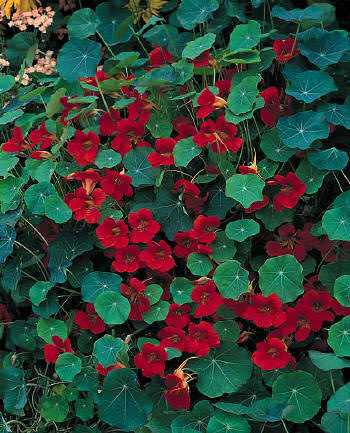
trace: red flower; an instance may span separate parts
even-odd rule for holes
[[[120,220],[116,222],[113,218],[105,218],[102,223],[102,224],[97,227],[96,232],[98,238],[103,246],[108,247],[123,248],[127,246],[129,242],[128,235],[128,228],[124,221]]]
[[[199,303],[194,313],[194,318],[198,318],[204,316],[208,316],[215,313],[219,306],[223,305],[223,298],[218,292],[215,285],[213,281],[209,281],[203,285],[197,285],[191,293],[191,297],[192,301]]]
[[[100,375],[106,375],[109,371],[114,370],[123,369],[121,368],[126,368],[126,366],[120,362],[119,361],[115,361],[114,365],[109,366],[106,368],[105,369],[101,363],[100,363],[97,365],[96,370]]]
[[[136,278],[132,278],[129,283],[129,285],[123,284],[121,286],[121,293],[128,298],[131,306],[131,310],[129,316],[129,320],[135,320],[139,321],[143,320],[143,314],[147,313],[150,308],[150,303],[148,299],[142,292],[146,290],[146,286]]]
[[[117,135],[111,143],[111,148],[119,152],[123,156],[127,153],[133,148],[133,144],[135,145],[139,142],[141,138],[144,133],[144,126],[139,122],[134,121],[129,119],[121,119],[117,124],[116,129]]]
[[[189,387],[187,381],[190,376],[184,374],[180,367],[179,369],[175,370],[174,374],[168,374],[165,379],[165,384],[168,389],[164,396],[167,401],[175,410],[179,410],[180,408],[184,410],[189,410],[190,404]]]
[[[164,376],[165,362],[168,357],[167,353],[163,346],[156,346],[151,343],[145,343],[142,347],[142,352],[134,356],[134,362],[137,369],[142,369],[142,374],[146,377],[152,377],[156,375]]]
[[[82,131],[76,129],[74,138],[69,141],[67,146],[67,150],[69,154],[73,156],[76,162],[80,165],[87,165],[91,163],[95,160],[98,150],[100,143],[98,135],[91,131],[86,134]]]
[[[215,110],[219,109],[226,106],[227,102],[223,98],[215,96],[209,89],[207,85],[206,87],[197,98],[197,102],[199,107],[196,114],[198,118],[205,118]]]
[[[174,164],[173,152],[176,142],[173,138],[160,138],[156,140],[155,145],[157,152],[153,152],[148,155],[148,160],[151,164],[153,168],[164,166],[169,166]]]
[[[138,119],[141,124],[145,124],[149,121],[151,110],[155,108],[158,109],[157,105],[147,99],[146,93],[142,94],[142,96],[137,92],[136,96],[136,100],[128,106],[128,113],[129,119],[134,121]]]
[[[297,40],[290,37],[289,37],[284,40],[280,39],[277,39],[274,41],[273,48],[277,55],[275,59],[280,63],[283,64],[287,62],[294,57],[300,53],[300,52],[297,45]]]
[[[273,337],[267,337],[266,342],[261,342],[257,344],[257,349],[252,355],[252,361],[259,367],[264,370],[269,370],[280,369],[286,367],[289,362],[294,361],[294,358],[290,354],[286,345],[283,341],[277,338]]]
[[[193,140],[200,147],[204,147],[210,144],[213,152],[216,153],[223,153],[226,151],[235,153],[239,150],[242,144],[242,139],[234,136],[237,134],[237,127],[233,124],[225,121],[225,116],[223,115],[216,120],[216,123],[210,119],[202,123],[200,128],[200,132],[194,135]]]
[[[203,197],[200,197],[200,189],[195,185],[191,182],[185,179],[178,179],[174,184],[174,188],[173,193],[182,193],[182,199],[187,209],[191,209],[197,214],[201,212],[203,204],[207,201],[208,193]]]
[[[50,219],[44,219],[46,218],[42,219],[40,223],[35,226],[37,230],[33,232],[35,237],[41,240],[42,240],[43,237],[49,245],[53,240],[57,238],[60,233],[60,226],[52,220]],[[46,245],[43,241],[41,246],[45,249]]]
[[[297,306],[301,306],[304,305],[310,308],[315,316],[322,321],[331,321],[335,318],[332,312],[327,310],[332,309],[333,303],[333,299],[329,293],[325,290],[321,291],[312,290],[308,290],[298,302],[297,301]]]
[[[88,194],[84,188],[80,186],[74,193],[70,193],[65,196],[64,201],[68,206],[74,213],[73,217],[77,220],[84,220],[88,223],[96,223],[100,221],[101,215],[99,210],[101,206],[105,199],[105,193],[101,189],[97,188],[91,193],[93,194]]]
[[[168,326],[159,331],[158,336],[161,340],[161,341],[160,345],[164,347],[171,347],[176,349],[182,352],[184,351],[185,343],[185,333],[181,328],[170,326]]]
[[[96,75],[89,77],[84,77],[79,79],[79,81],[83,82],[91,86],[98,88],[98,83],[106,80],[110,78],[107,73],[100,69],[96,71]],[[84,96],[95,95],[99,95],[99,92],[97,88],[96,90],[98,91],[93,91],[89,89],[84,88]]]
[[[269,202],[269,198],[264,194],[263,195],[263,200],[261,201],[257,201],[252,203],[249,208],[245,208],[244,211],[247,213],[252,213],[263,208],[267,206]]]
[[[280,192],[274,196],[274,209],[279,212],[283,210],[283,208],[294,208],[298,201],[300,196],[304,195],[306,188],[306,184],[302,183],[298,176],[292,172],[287,172],[286,176],[278,175],[273,176],[277,180],[268,182],[272,185],[280,185],[281,187]]]
[[[321,329],[322,323],[322,319],[315,314],[310,306],[304,304],[300,304],[295,307],[287,309],[287,321],[280,327],[280,331],[282,335],[288,335],[295,332],[295,337],[296,341],[304,341],[309,335],[311,331],[317,332]]]
[[[34,145],[26,141],[23,137],[22,131],[20,127],[15,127],[12,132],[13,132],[13,138],[6,142],[2,145],[2,150],[9,153],[13,153],[31,149]]]
[[[51,363],[56,363],[56,362],[58,358],[61,353],[74,353],[71,347],[71,344],[69,338],[67,338],[63,341],[60,337],[55,335],[56,336],[52,336],[52,340],[53,344],[45,344],[44,347],[44,353],[45,361],[48,363],[53,362]]]
[[[312,236],[310,233],[311,225],[309,224],[305,226],[304,230],[296,230],[293,224],[287,223],[279,227],[278,231],[278,235],[277,241],[268,241],[266,244],[266,250],[267,254],[271,257],[279,256],[288,254],[292,255],[300,262],[304,260],[307,254],[307,250],[312,249]]]
[[[146,263],[149,268],[163,272],[167,271],[171,269],[175,266],[175,262],[171,254],[172,252],[170,246],[164,241],[162,240],[158,243],[152,241],[147,244],[147,249],[142,251],[140,254],[140,259]]]
[[[93,190],[98,182],[99,182],[100,178],[99,174],[93,169],[90,168],[86,170],[85,171],[72,173],[64,177],[64,180],[77,180],[82,182],[82,185],[88,194],[90,194]]]
[[[166,62],[170,63],[173,61],[173,57],[170,53],[169,51],[162,47],[160,47],[155,44],[152,45],[155,47],[149,54],[149,62],[153,69],[161,66],[165,64]]]
[[[50,147],[53,141],[57,141],[58,140],[55,134],[52,133],[48,131],[46,127],[45,122],[43,122],[38,129],[33,130],[30,134],[29,136],[29,140],[31,141],[33,146],[39,144],[40,144],[40,150],[44,150]]]
[[[211,348],[214,348],[220,346],[220,340],[219,336],[213,328],[213,325],[205,321],[202,321],[198,324],[190,323],[188,330],[189,335],[186,337],[186,341],[185,350],[188,352],[193,353],[197,356],[206,356],[209,352]]]
[[[187,259],[188,255],[196,251],[197,249],[198,241],[193,239],[190,235],[190,232],[185,232],[181,233],[177,233],[174,237],[174,241],[178,244],[174,247],[174,253],[177,257],[181,258],[183,257]]]
[[[161,227],[159,223],[153,220],[153,216],[151,211],[147,209],[142,208],[137,212],[133,212],[129,214],[128,221],[131,228],[133,229],[130,233],[130,238],[131,242],[136,243],[146,243],[153,239],[154,235],[159,231]]]
[[[196,134],[196,129],[191,120],[183,116],[179,116],[172,121],[173,128],[178,134],[176,138],[176,141],[178,141],[185,138],[191,137]]]
[[[10,315],[7,310],[6,305],[0,303],[0,326],[8,326],[4,324],[11,322],[11,319],[12,320]]]
[[[206,50],[194,59],[192,60],[187,60],[191,63],[193,63],[195,68],[212,66],[217,68],[217,63],[215,59],[211,56],[210,55],[210,50]]]
[[[77,312],[74,317],[74,321],[81,329],[86,330],[90,330],[94,334],[99,334],[105,330],[105,325],[103,321],[97,313],[96,313],[94,305],[90,303],[86,303],[85,312],[81,311]]]
[[[139,269],[142,265],[140,258],[140,252],[138,247],[134,245],[129,245],[124,248],[118,249],[115,252],[115,259],[112,263],[112,266],[116,272],[134,272]]]
[[[264,107],[260,110],[260,114],[262,122],[269,127],[275,126],[280,116],[284,115],[282,114],[289,115],[293,113],[289,107],[290,97],[286,98],[287,105],[284,106],[282,103],[283,95],[284,94],[283,89],[279,90],[275,87],[269,87],[260,93],[260,96],[264,98],[265,103]]]
[[[80,103],[76,103],[68,102],[69,98],[67,97],[62,97],[61,99],[60,97],[60,102],[64,107],[64,108],[61,113],[60,120],[61,123],[66,126],[69,124],[69,121],[74,121],[78,120],[79,115],[68,120],[66,120],[66,119],[71,111],[77,111],[79,110],[81,105]],[[79,96],[75,95],[70,98],[71,99],[76,98]]]
[[[204,243],[212,243],[216,238],[215,229],[219,227],[220,223],[220,219],[216,216],[211,216],[207,217],[203,215],[199,215],[195,220],[193,224],[193,228],[190,231],[190,236],[194,239]]]
[[[130,198],[133,194],[133,190],[131,186],[132,178],[129,176],[118,172],[113,170],[106,170],[106,175],[101,181],[101,185],[104,192],[112,198],[116,200],[121,200],[125,196]]]
[[[191,309],[188,305],[181,305],[174,303],[170,305],[168,314],[165,320],[165,324],[175,326],[178,328],[184,328],[190,322],[190,318],[189,313]]]
[[[120,115],[118,110],[113,108],[114,107],[110,107],[110,112],[107,112],[103,113],[99,119],[99,128],[100,134],[105,136],[110,135],[111,135],[118,130],[117,129],[118,123],[120,119]]]
[[[242,317],[248,320],[252,320],[255,325],[259,327],[268,328],[272,326],[277,327],[281,325],[287,318],[286,313],[282,309],[282,303],[277,294],[272,294],[265,298],[262,294],[254,294],[251,298],[251,303],[247,305],[243,313]]]

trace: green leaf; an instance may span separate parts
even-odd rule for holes
[[[217,233],[216,239],[210,245],[213,250],[210,254],[210,256],[214,261],[219,262],[223,262],[229,260],[233,258],[235,254],[237,249],[235,243],[226,236],[225,232],[222,231]]]
[[[45,199],[44,203],[45,209],[45,215],[54,221],[59,224],[69,221],[72,215],[72,212],[63,200],[57,195],[53,195]]]
[[[333,91],[336,91],[337,89],[333,79],[326,73],[322,71],[314,71],[310,70],[308,71],[296,74],[293,78],[291,84],[287,86],[286,91],[287,94],[293,96],[293,97],[306,103],[310,103]]]
[[[188,362],[187,367],[198,374],[197,387],[199,391],[206,396],[212,398],[218,397],[226,393],[231,393],[236,391],[247,382],[251,375],[252,369],[252,363],[248,354],[245,349],[229,342],[223,342],[220,347],[211,351],[208,356],[195,359]]]
[[[10,75],[1,75],[0,78],[0,94],[4,93],[11,89],[14,86],[15,82],[15,77],[14,77]]]
[[[53,395],[45,397],[41,400],[40,407],[40,413],[43,418],[48,422],[63,422],[66,418],[69,411],[69,407],[68,402],[63,396],[59,395]]]
[[[232,320],[219,320],[221,321],[216,322],[213,327],[214,327],[215,331],[219,334],[221,341],[226,341],[235,342],[239,339],[240,329],[238,323]]]
[[[306,112],[301,112],[288,117],[283,117],[278,120],[277,126],[279,130],[279,134],[282,141],[287,147],[301,149],[303,150],[309,148],[314,141],[318,139],[327,138],[329,134],[329,124],[324,119],[323,114],[312,111],[304,111]]]
[[[250,433],[251,428],[247,420],[241,416],[233,414],[222,412],[216,412],[214,416],[210,420],[206,432],[209,433],[226,433],[231,431],[239,433]]]
[[[275,6],[272,8],[271,15],[287,22],[291,21],[299,23],[300,22],[311,19],[314,20],[320,20],[323,14],[323,10],[316,5],[312,5],[304,9],[295,8],[291,10],[288,10],[283,7],[279,6]]]
[[[197,24],[204,23],[207,19],[210,14],[219,8],[219,3],[215,0],[207,0],[205,3],[201,0],[182,0],[180,5],[177,11],[177,18],[180,22],[183,27],[187,30],[192,30]]]
[[[334,286],[334,296],[338,301],[340,304],[346,307],[350,307],[350,275],[342,275],[342,276],[336,279]]]
[[[102,58],[101,51],[101,44],[87,39],[77,40],[79,39],[73,39],[63,45],[63,46],[59,51],[57,59],[57,68],[61,77],[69,82],[73,82],[82,77],[90,77],[95,75],[97,66]]]
[[[93,418],[94,414],[94,406],[92,398],[85,398],[83,399],[77,399],[75,402],[75,406],[76,416],[82,420],[83,421],[87,421],[92,418]]]
[[[6,411],[12,414],[16,414],[16,412],[24,408],[26,404],[27,400],[26,395],[26,385],[24,377],[24,373],[22,369],[11,367],[7,367],[0,370],[0,396],[3,400],[4,407]]]
[[[187,267],[193,275],[207,276],[213,267],[213,265],[211,261],[206,255],[197,253],[192,253],[188,256],[187,263]]]
[[[339,125],[343,126],[347,129],[350,129],[350,99],[347,99],[343,105],[335,104],[330,104],[326,103],[318,107],[318,111],[324,114],[327,121],[335,125]]]
[[[144,146],[130,151],[123,157],[123,163],[127,170],[127,174],[132,177],[132,185],[136,187],[143,185],[154,185],[156,177],[158,176],[160,171],[159,168],[153,169],[150,163],[147,158],[149,154],[153,152],[153,150]]]
[[[266,297],[274,293],[278,295],[283,302],[291,302],[304,292],[303,284],[302,265],[296,260],[294,256],[288,255],[282,255],[284,256],[274,257],[266,260],[259,270],[259,284],[262,294]]]
[[[35,51],[37,47],[37,41],[35,33],[27,32],[22,32],[15,34],[11,39],[7,41],[6,58],[13,66],[20,66],[25,59],[30,61],[26,61],[26,63],[29,67],[31,64],[30,57],[33,58]]]
[[[327,403],[327,410],[330,412],[334,412],[347,415],[349,418],[350,414],[350,383],[348,383],[338,389],[330,398]]]
[[[322,226],[325,230],[330,240],[337,240],[350,241],[350,208],[335,208],[325,212],[322,218]]]
[[[55,370],[58,375],[62,381],[66,381],[71,382],[76,375],[81,371],[82,366],[82,362],[80,358],[75,355],[71,353],[62,353],[58,358],[55,366]]]
[[[350,368],[350,360],[344,359],[339,357],[332,353],[326,353],[310,350],[309,355],[311,360],[315,366],[324,371],[327,371],[339,369]]]
[[[109,272],[102,272],[96,271],[90,273],[83,279],[82,286],[82,299],[86,302],[94,303],[98,295],[107,291],[114,291],[120,294],[120,289],[122,278],[118,274]]]
[[[148,299],[151,305],[152,305],[158,302],[160,299],[163,293],[163,289],[160,285],[156,284],[150,284],[150,286],[149,284],[144,292],[143,290],[143,293]]]
[[[272,398],[279,403],[288,404],[288,405],[283,414],[284,418],[295,423],[302,423],[312,418],[319,410],[321,406],[321,401],[322,395],[320,387],[314,377],[309,373],[301,371],[297,371],[295,372],[282,374],[274,381],[272,388]]]
[[[182,139],[177,142],[174,148],[173,153],[175,165],[178,167],[187,167],[190,161],[201,153],[201,149],[197,147],[197,145],[193,141],[193,137]]]
[[[99,22],[98,18],[93,10],[89,8],[84,8],[76,11],[72,14],[68,22],[67,26],[69,33],[70,38],[82,39],[86,38],[95,34]]]
[[[344,30],[339,30],[327,31],[320,28],[313,27],[303,32],[298,34],[298,47],[303,55],[306,56],[309,61],[317,66],[321,69],[325,69],[332,64],[338,63],[345,51],[349,50],[350,47],[348,33]]]
[[[347,316],[338,322],[333,324],[329,329],[328,340],[327,340],[329,345],[333,350],[337,356],[350,356],[350,316]]]
[[[17,109],[17,110],[7,112],[1,116],[0,117],[0,125],[5,125],[12,122],[23,115],[23,111],[21,109]]]
[[[221,295],[225,298],[237,300],[241,294],[248,292],[249,282],[248,276],[249,272],[242,268],[241,264],[238,261],[232,260],[219,265],[216,269],[213,275],[213,279]]]
[[[278,130],[277,128],[273,128],[268,130],[263,134],[260,145],[261,148],[267,157],[273,161],[282,162],[288,161],[290,157],[294,155],[297,151],[297,149],[292,149],[284,145],[279,136]]]
[[[347,421],[338,414],[336,413],[332,413],[326,412],[322,417],[321,423],[321,427],[325,432],[330,433],[347,433],[348,427]]]
[[[192,282],[186,278],[182,277],[177,277],[173,279],[170,285],[170,292],[172,296],[174,302],[180,305],[192,302],[191,295],[194,286]]]
[[[172,130],[172,124],[170,120],[167,112],[152,111],[150,117],[150,118],[146,125],[149,130],[154,138],[167,138],[171,136]]]
[[[108,150],[101,150],[97,155],[94,162],[97,166],[99,168],[111,168],[116,166],[120,163],[122,158],[121,158],[120,154],[111,149],[106,149]]]
[[[6,177],[7,173],[14,168],[19,160],[14,154],[4,152],[0,152],[0,176],[2,176]]]
[[[24,196],[26,204],[29,210],[34,214],[45,214],[45,203],[49,197],[57,193],[56,192],[54,187],[51,183],[45,182],[41,182],[43,183],[38,183],[31,186],[26,190]]]
[[[254,21],[250,21],[246,24],[241,24],[236,26],[232,32],[230,36],[229,48],[233,53],[237,53],[243,50],[246,50],[254,47],[260,42],[261,34],[260,26],[258,22]]]
[[[216,35],[212,33],[207,33],[206,35],[201,37],[197,38],[193,41],[188,42],[182,53],[182,57],[184,58],[191,59],[193,60],[205,51],[209,50],[212,46],[213,45],[216,38]]]
[[[236,115],[248,112],[252,110],[257,97],[259,93],[259,91],[257,87],[261,79],[261,77],[257,75],[253,76],[249,76],[245,78],[238,84],[232,86],[230,94],[228,100],[228,108]]]
[[[260,54],[258,50],[246,49],[248,50],[242,50],[241,49],[239,53],[234,54],[230,52],[224,55],[223,59],[225,62],[237,64],[250,64],[257,63],[261,61]]]
[[[208,400],[202,400],[195,404],[191,412],[183,412],[183,414],[176,416],[176,418],[172,420],[171,425],[171,433],[190,433],[205,432],[210,418],[214,412],[214,411]],[[157,431],[153,433],[163,433],[165,429]]]
[[[116,360],[126,365],[128,362],[128,354],[127,356],[128,349],[128,345],[120,338],[116,338],[110,335],[105,335],[97,340],[94,344],[93,354],[102,365],[105,368],[115,364]]]
[[[46,343],[52,344],[52,336],[59,336],[62,340],[66,339],[68,335],[67,326],[63,321],[54,319],[43,319],[41,318],[37,325],[37,330],[38,336],[42,338]]]
[[[332,170],[341,170],[345,168],[348,163],[349,159],[347,152],[339,150],[333,147],[327,150],[317,151],[311,151],[307,153],[307,157],[311,164],[315,167],[319,169]]]
[[[121,7],[121,4],[115,5],[110,2],[103,2],[97,6],[96,11],[98,17],[100,21],[97,28],[98,32],[106,42],[109,45],[126,42],[131,38],[132,34],[132,22],[128,21],[132,16],[128,10]],[[123,28],[116,34],[120,27]],[[125,21],[127,25],[125,30]]]
[[[260,225],[254,220],[250,219],[242,219],[228,223],[225,229],[225,232],[228,238],[240,242],[242,242],[247,239],[247,238],[259,233],[260,229]]]
[[[50,289],[54,286],[52,283],[45,281],[38,281],[30,288],[29,295],[31,300],[34,305],[39,306],[40,303],[45,300],[48,293]]]
[[[174,63],[172,63],[172,68],[173,67],[175,71],[175,74],[176,84],[184,85],[188,80],[192,78],[194,69],[194,64],[192,63],[187,62],[184,58],[179,61]],[[184,95],[178,95],[182,97]]]
[[[226,196],[234,199],[241,203],[244,208],[248,208],[251,204],[257,201],[262,201],[263,197],[262,193],[265,183],[258,175],[254,174],[236,174],[229,178],[226,182]]]
[[[151,324],[157,321],[161,321],[165,320],[166,316],[168,315],[169,307],[169,303],[161,300],[155,304],[151,306],[147,313],[144,314],[143,317],[144,322]]]
[[[110,325],[121,324],[125,322],[128,318],[130,311],[130,305],[128,300],[124,297],[118,293],[114,291],[107,291],[98,295],[94,302],[95,309],[98,314],[106,324]]]
[[[316,168],[307,161],[303,159],[300,163],[295,173],[306,186],[306,194],[313,194],[317,192],[322,185],[324,177],[327,173]]]
[[[104,422],[108,424],[126,431],[131,431],[145,424],[148,415],[151,411],[152,407],[152,401],[147,394],[139,389],[136,374],[128,368],[113,370],[108,373],[103,384],[102,391],[94,396],[95,401],[98,407],[99,418]]]
[[[99,376],[95,368],[91,367],[84,367],[80,373],[76,375],[73,381],[73,385],[76,387],[78,391],[91,391],[97,388],[98,386],[98,376]]]

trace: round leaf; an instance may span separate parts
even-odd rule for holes
[[[334,296],[338,301],[341,304],[346,307],[350,307],[350,275],[344,275],[336,279],[334,286]]]
[[[350,356],[350,316],[347,316],[338,322],[332,325],[329,331],[328,339],[328,343],[335,353],[336,355],[341,356]]]
[[[116,338],[110,335],[105,335],[94,343],[93,355],[97,358],[98,362],[102,364],[102,366],[106,368],[114,364],[116,360],[124,364],[128,363],[128,357],[127,353],[128,349],[128,345],[124,341],[119,338]]]
[[[0,78],[0,94],[4,93],[11,89],[14,85],[15,83],[15,79],[13,76],[9,75],[1,75]]]
[[[86,302],[93,303],[99,294],[103,293],[107,291],[115,291],[116,293],[120,293],[120,287],[122,279],[119,275],[114,273],[108,272],[103,272],[95,271],[97,272],[92,272],[85,276],[82,283],[82,299]]]
[[[212,269],[213,265],[211,261],[206,255],[197,253],[192,253],[188,256],[187,263],[187,267],[191,272],[194,275],[206,276]]]
[[[263,197],[262,193],[265,183],[258,175],[254,174],[247,174],[245,175],[239,174],[234,175],[226,181],[226,196],[234,199],[241,203],[244,208],[248,208],[251,204],[257,201],[262,201]]]
[[[95,13],[92,9],[88,8],[84,8],[78,10],[73,13],[69,20],[67,25],[69,33],[70,38],[83,39],[95,34],[98,23],[99,25],[99,20]]]
[[[234,221],[227,224],[225,231],[227,237],[236,241],[241,242],[245,241],[249,237],[259,233],[260,229],[259,224],[255,221],[251,219],[243,219]]]
[[[233,261],[228,261],[218,266],[214,273],[213,278],[216,285],[221,295],[226,298],[237,300],[241,294],[248,292],[249,282],[248,276],[249,272],[242,268],[241,264],[237,261],[231,260]]]
[[[94,302],[95,309],[98,314],[106,324],[111,325],[124,323],[128,318],[131,308],[128,300],[120,294],[113,291],[107,291],[98,295]]]
[[[66,381],[71,382],[76,375],[81,371],[82,366],[82,362],[80,358],[71,353],[62,353],[58,358],[55,365],[55,369],[58,375],[62,381]]]

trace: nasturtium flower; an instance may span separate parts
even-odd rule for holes
[[[98,135],[91,131],[87,132],[86,135],[83,131],[77,130],[75,132],[74,138],[69,141],[67,145],[67,150],[69,154],[73,156],[76,162],[80,165],[84,166],[94,162],[99,149],[100,141]]]
[[[165,362],[168,357],[167,353],[162,345],[158,346],[151,343],[145,343],[142,347],[141,353],[135,354],[134,361],[136,368],[141,369],[142,373],[145,377],[152,377],[157,375],[164,376]]]
[[[183,368],[187,360],[185,360],[174,372],[174,373],[166,375],[165,380],[165,384],[168,389],[164,396],[170,406],[171,406],[176,410],[182,409],[184,410],[188,410],[190,406],[190,400],[188,380],[189,380],[191,376],[183,372]]]
[[[182,139],[194,136],[196,133],[196,127],[195,127],[190,119],[184,116],[180,116],[176,118],[172,121],[173,130],[177,132],[176,141],[178,141]]]
[[[153,239],[156,233],[160,231],[161,227],[159,223],[153,219],[153,215],[151,211],[142,207],[138,212],[131,212],[128,217],[128,223],[132,229],[130,233],[130,241],[133,243],[146,243]]]
[[[273,49],[277,55],[276,54],[275,61],[276,59],[279,63],[284,64],[293,58],[297,55],[300,54],[300,50],[298,49],[297,40],[291,37],[287,37],[285,40],[279,39],[279,38],[275,40],[273,45]]]
[[[131,103],[128,107],[128,118],[134,121],[138,120],[142,124],[146,124],[149,120],[152,108],[159,110],[159,107],[151,101],[147,99],[146,92],[141,95],[137,92],[135,101]]]
[[[126,154],[135,146],[140,142],[142,137],[144,133],[144,127],[142,123],[129,119],[125,118],[120,120],[116,125],[115,130],[117,134],[111,143],[111,148],[116,151],[122,156]]]
[[[151,269],[160,271],[164,272],[170,270],[175,266],[175,262],[172,256],[172,251],[169,245],[164,241],[162,240],[158,243],[151,241],[147,243],[147,249],[141,251],[140,255],[140,259]]]
[[[222,98],[217,96],[209,90],[208,85],[200,94],[197,99],[197,102],[199,106],[195,115],[199,118],[205,118],[215,110],[225,107],[228,103]]]
[[[242,315],[243,319],[251,320],[257,326],[262,328],[277,327],[281,325],[285,321],[287,317],[286,313],[283,310],[283,305],[277,294],[272,294],[266,297],[261,294],[255,294],[251,296],[251,301],[246,307]]]
[[[199,215],[195,220],[193,224],[193,228],[190,231],[190,236],[194,239],[200,242],[207,243],[212,243],[216,239],[216,235],[215,230],[219,227],[220,223],[220,219],[216,216],[211,216],[207,217],[203,215]]]
[[[118,173],[117,171],[113,170],[106,170],[105,176],[101,180],[101,186],[106,195],[110,196],[113,200],[121,200],[125,196],[130,198],[133,194],[133,189],[131,186],[132,178],[129,176],[122,173]]]
[[[22,152],[20,151],[30,150],[34,145],[33,143],[29,143],[28,141],[23,138],[23,135],[21,127],[15,127],[13,130],[13,137],[8,141],[3,144],[1,149],[6,152],[11,153]]]
[[[174,164],[173,152],[176,142],[173,138],[158,138],[155,143],[156,152],[153,152],[148,155],[148,160],[151,164],[153,169],[162,166],[169,166]]]
[[[293,363],[294,359],[290,353],[288,352],[288,348],[284,341],[274,337],[267,337],[266,341],[261,342],[257,344],[257,349],[252,355],[252,361],[259,367],[263,370],[269,370],[280,369],[286,367],[290,362]]]
[[[76,116],[67,121],[67,118],[71,112],[79,111],[82,104],[78,103],[68,102],[69,99],[73,99],[78,97],[77,95],[73,95],[71,98],[65,97],[61,97],[60,100],[60,104],[64,106],[64,108],[61,113],[60,120],[60,121],[64,126],[68,125],[70,121],[77,121],[79,117],[79,115]]]
[[[117,249],[126,247],[129,243],[128,232],[128,228],[123,220],[116,221],[112,218],[105,218],[102,223],[97,227],[96,232],[98,238],[103,246],[108,247],[113,247]]]
[[[88,194],[84,187],[80,187],[73,193],[68,193],[64,198],[64,200],[67,205],[73,212],[73,218],[79,221],[84,220],[88,223],[98,223],[101,217],[100,209],[105,199],[105,194],[102,189],[98,188],[94,189],[91,194]]]
[[[287,176],[277,175],[274,176],[275,181],[269,181],[269,184],[274,185],[280,185],[280,192],[274,196],[274,209],[279,212],[286,208],[290,209],[295,207],[298,202],[300,197],[304,194],[306,190],[306,186],[295,173],[289,172],[285,175]]]
[[[135,245],[127,245],[126,247],[115,250],[114,260],[112,264],[113,269],[117,272],[135,272],[140,268],[144,266],[140,259],[140,252],[139,248]]]
[[[178,328],[183,328],[187,326],[189,324],[190,320],[190,316],[189,314],[191,310],[190,306],[185,304],[181,305],[180,305],[176,303],[172,303],[169,308],[168,316],[164,319],[166,324],[171,326],[175,326]]]
[[[39,144],[40,151],[41,150],[45,150],[49,148],[54,141],[58,141],[58,139],[55,134],[52,133],[48,131],[46,127],[45,122],[42,122],[39,127],[39,128],[32,131],[28,137],[32,144],[35,145]]]
[[[87,303],[85,307],[85,311],[79,311],[75,314],[74,318],[74,322],[78,325],[80,329],[85,330],[90,330],[93,334],[97,334],[102,333],[105,329],[105,325],[103,321],[97,313],[93,304]]]
[[[165,64],[166,63],[172,63],[174,59],[170,52],[165,48],[163,47],[158,46],[154,44],[153,43],[154,49],[149,52],[149,62],[152,68],[158,68]]]
[[[223,299],[217,290],[215,285],[213,281],[209,281],[203,285],[196,285],[193,290],[191,294],[191,299],[198,304],[194,313],[193,317],[197,318],[214,314],[217,310],[223,303]]]
[[[297,306],[301,306],[304,305],[311,308],[313,314],[319,319],[323,321],[332,321],[334,318],[333,312],[329,311],[332,308],[333,300],[332,296],[325,290],[322,291],[310,290],[303,295],[304,296],[297,301]]]
[[[108,136],[111,135],[117,131],[118,125],[120,118],[119,110],[112,108],[114,107],[109,107],[109,112],[106,112],[101,115],[99,119],[99,130],[100,134],[104,136]]]
[[[190,323],[188,329],[188,335],[186,338],[185,352],[186,351],[200,357],[205,356],[209,353],[210,349],[220,346],[220,339],[218,334],[214,329],[212,324],[206,321],[202,321],[198,324]]]
[[[283,89],[279,89],[273,86],[266,89],[259,94],[264,99],[265,105],[260,111],[260,116],[263,123],[269,127],[272,127],[276,125],[278,120],[281,116],[287,116],[292,114],[290,103],[291,98],[287,95],[285,99],[285,103],[283,103],[283,99],[284,93]]]
[[[65,179],[63,180],[74,180],[81,181],[83,188],[86,190],[87,194],[91,194],[91,193],[94,189],[96,185],[100,180],[100,176],[98,172],[93,169],[90,168],[84,171],[71,173],[63,178]]]
[[[184,351],[185,343],[185,332],[180,328],[173,326],[166,326],[158,332],[158,337],[161,341],[160,345],[164,347],[171,347],[176,349],[182,352]]]
[[[11,316],[7,310],[6,305],[1,303],[0,304],[0,326],[7,326],[6,324],[9,322],[11,322]]]
[[[199,147],[207,147],[210,145],[213,152],[216,153],[222,153],[226,152],[236,153],[240,148],[242,144],[242,138],[236,137],[238,129],[233,123],[226,122],[224,114],[215,121],[210,119],[205,121],[201,124],[199,133],[194,135],[193,140]]]
[[[308,305],[299,303],[293,308],[286,309],[287,319],[282,325],[279,329],[282,335],[286,336],[290,334],[295,333],[295,337],[296,341],[303,341],[307,339],[311,331],[317,332],[321,329],[322,325],[322,318],[314,312],[312,308]]]
[[[49,363],[56,363],[56,362],[58,358],[61,353],[74,353],[72,349],[70,340],[71,339],[67,338],[63,341],[59,336],[55,335],[51,339],[53,344],[48,343],[44,345],[44,357],[46,362]]]
[[[121,294],[128,298],[131,306],[131,309],[129,315],[129,320],[143,321],[143,315],[148,312],[150,308],[150,304],[149,300],[143,293],[147,287],[140,281],[136,278],[132,278],[128,284],[121,284]]]
[[[174,237],[174,241],[176,242],[176,246],[174,248],[174,252],[175,256],[179,258],[183,258],[187,259],[188,255],[192,253],[197,251],[197,249],[198,241],[192,238],[190,234],[190,232],[178,232]]]

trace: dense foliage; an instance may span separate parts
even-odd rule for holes
[[[350,387],[345,370],[350,367],[350,195],[348,130],[350,126],[350,47],[348,31],[339,29],[335,7],[328,3],[255,0],[109,0],[87,8],[72,0],[40,5],[37,1],[0,0],[2,51],[0,55],[0,260],[1,264],[0,313],[0,432],[147,433],[302,432],[350,433]]]

